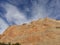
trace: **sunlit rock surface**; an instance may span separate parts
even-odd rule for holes
[[[58,20],[51,19],[47,18],[43,19],[40,19],[36,21],[31,22],[30,24],[16,25],[10,26],[0,37],[0,42],[3,42],[8,43],[9,42],[14,43],[18,42],[22,45],[60,45],[60,21]]]

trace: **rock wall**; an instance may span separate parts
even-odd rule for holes
[[[9,42],[14,43],[18,42],[22,44],[20,45],[60,45],[60,22],[56,20],[47,18],[43,19],[40,19],[36,21],[31,22],[30,24],[16,25],[11,26],[2,34],[2,38],[0,35],[1,39],[0,37],[0,42],[3,42],[8,43]]]

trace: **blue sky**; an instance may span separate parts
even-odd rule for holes
[[[60,20],[60,0],[0,0],[0,34],[2,34],[9,26],[14,25],[20,25],[24,23],[28,23],[34,20],[36,20],[40,18],[44,18],[47,17]]]

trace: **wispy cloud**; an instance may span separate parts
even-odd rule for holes
[[[6,30],[9,25],[4,21],[4,20],[0,18],[0,34],[2,34],[5,30],[5,28]]]
[[[48,16],[46,11],[44,5],[36,2],[33,2],[32,11],[32,13],[33,17],[31,18],[35,19],[44,18]]]
[[[18,25],[18,24],[22,24],[23,23],[27,20],[25,14],[20,11],[19,11],[17,7],[10,4],[7,4],[6,3],[5,8],[7,12],[5,15],[6,18],[10,24],[14,23]]]

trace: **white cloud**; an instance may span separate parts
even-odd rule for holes
[[[32,11],[33,19],[35,20],[40,18],[44,18],[48,16],[45,9],[44,5],[40,4],[36,2],[33,3]]]
[[[2,19],[0,17],[0,34],[1,34],[6,30],[9,25]]]
[[[10,4],[7,4],[6,3],[5,8],[7,12],[6,16],[5,16],[9,22],[14,22],[16,24],[21,24],[25,22],[27,20],[24,14],[25,13],[20,12],[17,7]]]

